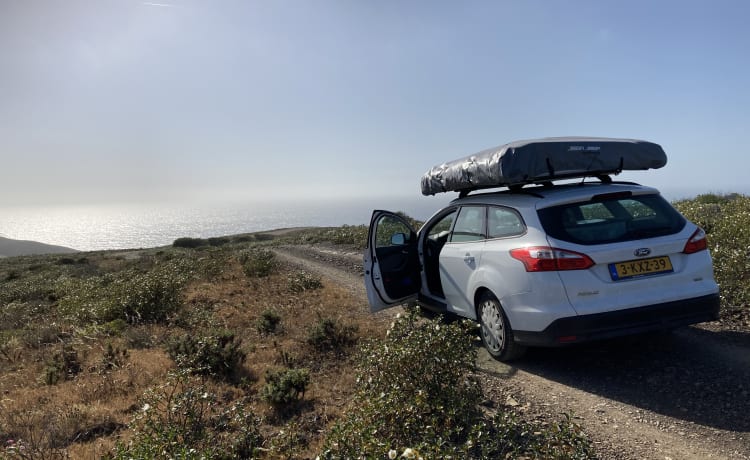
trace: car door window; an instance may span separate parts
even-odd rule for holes
[[[519,235],[525,233],[525,226],[519,214],[512,209],[499,207],[490,207],[488,211],[488,238],[501,238]]]
[[[477,241],[485,239],[485,224],[486,208],[483,206],[465,206],[460,209],[450,240],[452,242],[466,242]]]
[[[402,246],[408,243],[409,241],[411,231],[408,226],[401,221],[387,215],[383,217],[382,216],[377,225],[375,244],[376,248],[380,248],[394,246]]]

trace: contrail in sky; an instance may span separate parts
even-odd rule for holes
[[[143,5],[151,6],[164,7],[171,7],[175,5],[171,4],[159,3],[149,2],[142,2]]]

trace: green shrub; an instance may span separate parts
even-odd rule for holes
[[[389,331],[385,342],[372,342],[364,347],[358,367],[357,390],[352,407],[331,432],[326,442],[328,458],[354,458],[363,453],[379,459],[392,448],[416,447],[425,444],[440,446],[445,444],[460,445],[466,440],[471,428],[480,415],[478,405],[483,396],[478,383],[472,376],[476,354],[476,350],[465,328],[457,324],[447,325],[418,319],[414,314],[397,319]]]
[[[134,327],[130,327],[124,331],[123,336],[127,343],[127,346],[134,349],[144,349],[153,347],[155,344],[155,338],[145,326],[138,326]]]
[[[233,237],[232,242],[235,243],[247,243],[253,241],[254,239],[252,235],[241,235]]]
[[[211,237],[207,239],[207,243],[211,246],[218,247],[218,246],[222,246],[231,242],[231,239],[228,237]]]
[[[311,457],[301,455],[300,451],[309,445],[309,438],[312,430],[310,426],[306,426],[295,419],[293,419],[284,424],[282,428],[270,438],[268,453],[268,458],[280,459],[311,458]]]
[[[120,336],[128,327],[128,323],[123,319],[119,318],[102,324],[101,329],[104,334],[108,336]]]
[[[14,302],[27,302],[50,301],[56,297],[54,288],[55,284],[55,279],[52,274],[46,273],[37,273],[27,276],[14,276],[9,280],[0,286],[0,304]]]
[[[363,348],[358,368],[356,393],[351,405],[342,418],[329,432],[320,458],[329,459],[364,458],[371,459],[399,456],[410,458],[591,458],[593,454],[587,440],[580,434],[580,430],[567,419],[551,428],[519,421],[511,414],[500,413],[495,417],[486,416],[478,407],[484,396],[473,373],[477,350],[472,338],[476,332],[475,325],[463,322],[447,324],[420,319],[413,313],[396,319],[384,342],[372,342]]]
[[[288,284],[289,290],[295,293],[300,293],[311,290],[320,289],[323,285],[321,279],[318,275],[309,273],[304,271],[296,271],[288,275]]]
[[[107,342],[99,367],[100,371],[105,372],[109,371],[113,369],[120,368],[125,364],[129,356],[128,349],[113,346],[111,342]]]
[[[275,255],[272,251],[262,248],[255,247],[244,251],[240,253],[239,260],[243,268],[244,273],[249,277],[264,277],[268,276],[274,272],[277,266]]]
[[[185,368],[170,373],[165,385],[147,391],[141,401],[140,409],[130,425],[135,434],[128,444],[119,443],[110,458],[121,460],[137,458],[150,459],[163,458],[202,459],[259,458],[263,441],[260,432],[260,419],[249,411],[244,402],[238,402],[223,411],[218,404],[216,396],[210,392],[203,382],[192,376],[191,369]]]
[[[42,305],[30,303],[14,301],[4,305],[0,304],[0,330],[14,330],[23,328],[25,326],[33,324],[33,320],[47,310]]]
[[[269,241],[274,239],[274,235],[270,234],[262,233],[258,233],[254,235],[256,241],[262,242],[263,241]]]
[[[316,351],[323,352],[334,351],[340,353],[346,348],[356,343],[357,338],[356,333],[358,329],[355,325],[342,325],[336,320],[329,318],[320,318],[308,331],[307,341]]]
[[[167,344],[167,351],[171,358],[177,362],[179,367],[192,369],[194,372],[211,375],[226,379],[232,379],[236,377],[247,355],[241,348],[242,341],[229,331],[222,331],[211,335],[196,338],[192,335],[187,334]]]
[[[176,248],[196,248],[210,244],[207,240],[199,238],[182,237],[175,240],[174,241],[172,246]]]
[[[741,197],[741,195],[734,193],[726,195],[722,194],[706,193],[708,194],[700,194],[695,197],[692,201],[698,204],[725,204],[730,201],[735,199]]]
[[[268,371],[265,378],[266,383],[261,392],[262,399],[278,409],[284,409],[291,405],[296,404],[300,399],[304,398],[305,391],[310,382],[310,375],[308,369],[287,369],[275,371]]]
[[[0,410],[3,415],[0,419],[0,435],[3,439],[3,444],[0,448],[0,458],[7,459],[66,459],[71,458],[65,448],[76,441],[81,442],[90,434],[93,427],[112,427],[108,434],[120,427],[107,417],[97,420],[92,418],[90,414],[75,405],[69,405],[51,410],[44,410],[40,408],[14,404],[0,404]]]
[[[59,343],[70,335],[68,332],[64,331],[60,324],[54,323],[43,323],[39,324],[29,324],[26,329],[23,329],[22,338],[26,346],[30,348],[38,348]]]
[[[0,334],[0,358],[7,360],[10,363],[15,363],[19,361],[23,354],[23,344],[18,337],[10,335]]]
[[[676,207],[689,219],[702,227],[707,233],[708,245],[713,261],[715,277],[721,289],[723,315],[732,314],[744,315],[746,321],[750,321],[750,248],[750,200],[749,196],[730,195],[731,198],[701,197],[691,200],[686,200],[675,203]]]
[[[51,359],[46,363],[42,380],[48,385],[54,385],[61,381],[71,379],[81,371],[81,365],[76,351],[71,347],[67,345],[63,345],[60,351],[54,353]]]
[[[337,244],[353,246],[360,249],[366,246],[368,230],[368,226],[362,225],[354,226],[344,225],[340,227],[306,230],[298,234],[293,235],[290,239],[295,242],[301,244],[310,244],[326,242]]]
[[[258,320],[256,326],[258,331],[262,334],[270,334],[275,333],[281,321],[281,316],[273,310],[268,309],[262,312],[261,316]]]
[[[74,278],[68,279],[58,284],[61,295],[59,303],[60,310],[70,318],[81,323],[93,322],[102,323],[120,319],[132,324],[164,321],[182,305],[182,289],[188,280],[192,269],[185,261],[175,260],[155,267],[147,272],[143,272],[133,269],[82,279]]]

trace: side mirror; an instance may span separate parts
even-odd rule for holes
[[[406,234],[402,233],[396,233],[391,236],[391,244],[395,246],[399,246],[404,245],[406,244],[407,238]]]

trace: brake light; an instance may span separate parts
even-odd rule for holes
[[[683,253],[690,254],[698,252],[707,249],[707,241],[706,234],[704,230],[699,227],[692,235],[687,242],[683,250]]]
[[[510,255],[523,263],[527,272],[555,271],[568,270],[584,270],[589,268],[594,265],[593,260],[586,255],[581,253],[549,247],[528,247],[514,249],[510,251]]]

